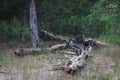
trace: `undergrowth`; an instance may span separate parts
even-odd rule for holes
[[[107,35],[101,35],[99,38],[100,40],[108,42],[114,44],[119,44],[120,46],[120,35],[118,34],[111,34]]]

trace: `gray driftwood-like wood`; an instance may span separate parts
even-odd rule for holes
[[[31,35],[31,39],[33,48],[37,48],[38,47],[40,43],[39,42],[38,30],[37,23],[37,19],[36,10],[35,1],[33,0],[31,0],[30,5],[30,10],[29,14],[30,18],[30,25]]]
[[[67,46],[67,44],[65,43],[61,44],[58,44],[44,49],[49,50],[51,51],[52,50],[59,50],[57,49],[61,50],[59,49],[65,49]]]
[[[39,36],[44,38],[48,38],[50,40],[54,40],[63,42],[70,43],[69,41],[56,36],[56,35],[53,34],[45,30],[39,30]],[[81,41],[81,45],[84,41],[93,41],[94,42],[93,46],[109,46],[110,44],[103,42],[90,38],[85,38],[83,41],[82,43]],[[73,38],[73,40],[74,40],[74,39]],[[73,43],[73,45],[74,45],[74,44]]]
[[[44,48],[30,48],[26,49],[28,48],[22,48],[18,49],[13,53],[21,55],[28,53],[26,54],[32,54],[30,53],[34,52],[47,51],[45,50],[49,51],[58,50],[68,48],[72,48],[77,51],[77,53],[75,52],[64,51],[62,52],[68,54],[72,55],[70,54],[76,55],[74,54],[78,55],[82,53],[84,53],[80,51],[85,51],[87,50],[83,50],[86,49],[88,50],[92,48],[90,46],[87,47],[83,49],[83,48],[83,46],[80,46],[80,45],[69,42],[66,43],[61,44],[57,44],[50,47]],[[108,44],[98,41],[94,40],[96,41],[96,44],[101,45],[108,45]],[[90,53],[92,52],[90,51],[92,50],[88,51]],[[89,47],[91,48],[87,49]],[[86,38],[86,40],[87,40],[87,39]],[[89,57],[89,54],[88,55]]]
[[[44,48],[24,48],[16,49],[14,52],[14,54],[19,55],[23,55],[30,54],[34,52],[48,51],[52,51],[60,49],[58,50],[63,49],[65,49],[67,47],[66,43],[62,43],[64,44],[58,44],[50,47]]]
[[[67,40],[60,38],[53,34],[45,30],[39,30],[39,36],[47,40],[47,39],[50,40],[54,40],[63,42],[67,42]]]
[[[85,62],[88,57],[91,57],[92,49],[94,45],[103,46],[109,46],[109,44],[101,42],[91,38],[85,38],[82,40],[81,40],[82,42],[79,41],[79,42],[76,41],[80,38],[77,38],[77,40],[73,39],[70,39],[69,41],[59,38],[52,34],[48,32],[43,30],[42,32],[41,30],[42,34],[46,35],[52,39],[59,41],[63,41],[65,43],[61,44],[57,44],[50,47],[44,48],[31,48],[27,49],[23,48],[17,49],[14,53],[18,55],[23,55],[28,54],[34,52],[47,51],[58,50],[68,48],[72,48],[77,51],[73,52],[65,51],[62,51],[67,54],[74,55],[69,61],[68,63],[58,69],[58,70],[60,69],[64,70],[68,73],[72,72],[70,71],[75,71],[79,69],[82,69],[86,67],[86,62]]]
[[[76,53],[75,52],[67,51],[60,51],[66,54],[72,55],[76,55]]]

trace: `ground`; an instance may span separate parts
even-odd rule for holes
[[[66,55],[59,51],[51,52],[39,52],[39,53],[35,55],[17,56],[13,54],[13,53],[15,49],[8,49],[4,48],[3,50],[1,47],[0,52],[0,80],[120,80],[120,47],[118,46],[109,46],[111,47],[107,47],[95,48],[93,50],[93,58],[91,58],[87,59],[86,64],[87,62],[87,67],[80,72],[78,72],[74,75],[65,73],[64,71],[58,70],[54,70],[54,67],[62,61],[67,61],[73,56],[69,55]]]

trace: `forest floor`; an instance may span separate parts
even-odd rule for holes
[[[1,45],[0,50],[0,80],[120,80],[120,46],[113,46],[101,48],[97,48],[93,49],[93,58],[89,58],[86,62],[87,63],[87,67],[80,72],[79,72],[74,75],[68,74],[63,71],[59,70],[53,70],[54,67],[62,61],[67,61],[73,56],[71,55],[66,55],[58,50],[59,51],[51,52],[41,52],[35,55],[17,56],[13,54],[15,48],[11,49],[7,48],[3,48],[4,45]]]

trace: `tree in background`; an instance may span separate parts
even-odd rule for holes
[[[21,42],[25,42],[26,40],[25,28],[27,23],[26,24],[27,20],[27,8],[24,9],[22,15],[23,13],[22,18],[22,19],[21,23],[22,21],[21,26],[21,34],[20,39],[21,37]]]
[[[81,35],[83,34],[87,36],[98,38],[105,36],[105,38],[111,36],[113,36],[109,38],[111,39],[111,38],[119,41],[120,31],[120,23],[119,25],[120,19],[120,10],[119,5],[120,7],[120,1],[116,0],[37,0],[36,6],[37,8],[37,19],[38,20],[32,21],[37,25],[37,21],[38,21],[38,29],[44,29],[55,34],[66,35]],[[22,25],[26,27],[22,27],[21,28],[21,23],[24,23],[25,20],[21,19],[22,17],[23,19],[23,12],[27,3],[28,3],[29,5],[31,0],[0,0],[0,37],[6,37],[6,39],[15,39],[24,40],[24,34],[26,35],[27,39],[26,41],[30,40],[30,31],[29,18],[26,19],[26,24],[26,25],[23,24]],[[29,15],[29,10],[28,8],[27,15],[28,17]],[[34,30],[32,31],[33,28],[31,28],[31,34]],[[21,35],[22,33],[23,35],[23,36]],[[32,10],[32,12],[31,15],[33,12]]]
[[[30,5],[30,15],[29,13],[30,19],[30,24],[31,36],[32,44],[33,48],[35,48],[39,46],[39,38],[38,34],[37,21],[36,9],[35,2],[34,0],[31,0]]]

